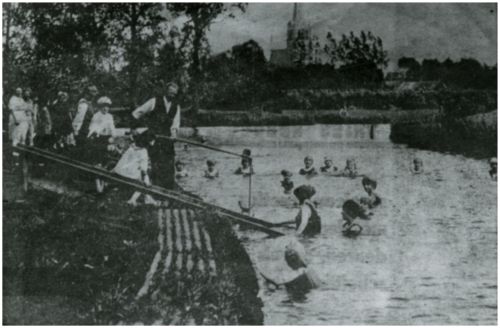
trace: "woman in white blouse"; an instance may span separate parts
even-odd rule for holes
[[[94,114],[91,120],[87,137],[90,138],[94,137],[109,136],[115,136],[115,127],[113,117],[109,112],[110,107],[112,103],[108,97],[102,97],[98,99],[97,103],[99,111]]]

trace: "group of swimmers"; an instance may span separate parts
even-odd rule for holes
[[[242,157],[240,166],[233,173],[237,175],[248,176],[253,175],[254,173],[251,156],[251,149],[244,149],[241,156]],[[206,168],[203,175],[206,178],[211,180],[219,177],[219,172],[216,166],[216,162],[213,160],[206,160]],[[175,178],[184,178],[189,175],[185,167],[185,162],[178,160],[175,164]]]

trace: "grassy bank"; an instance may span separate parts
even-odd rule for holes
[[[261,302],[257,297],[257,282],[247,255],[232,231],[229,223],[212,214],[206,214],[210,221],[209,232],[215,234],[213,245],[218,271],[217,276],[176,274],[165,277],[154,296],[136,300],[137,293],[143,284],[153,258],[158,249],[158,216],[156,208],[145,206],[134,208],[122,205],[129,192],[115,191],[99,199],[89,195],[76,199],[45,192],[32,191],[26,195],[22,201],[4,203],[4,261],[3,266],[4,278],[4,323],[15,324],[163,324],[167,325],[204,324],[262,324]],[[57,312],[58,304],[64,304]],[[29,316],[23,315],[27,311],[31,312]]]
[[[392,125],[391,140],[394,142],[407,144],[412,147],[455,153],[462,154],[477,158],[485,158],[497,156],[497,111],[472,115],[457,118],[453,118],[445,115],[429,121],[400,122]]]

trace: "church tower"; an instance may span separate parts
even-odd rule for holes
[[[292,20],[288,22],[287,31],[287,47],[288,49],[292,49],[294,43],[297,38],[302,23],[302,19],[301,4],[295,3],[294,4]]]

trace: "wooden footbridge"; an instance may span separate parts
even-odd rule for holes
[[[208,203],[195,196],[179,191],[166,189],[156,186],[147,186],[139,181],[121,176],[99,167],[94,166],[50,151],[31,146],[18,145],[15,149],[23,154],[23,165],[24,187],[26,191],[29,187],[31,178],[29,169],[31,160],[37,158],[50,162],[58,164],[64,168],[74,170],[88,174],[96,178],[111,182],[127,187],[132,188],[143,193],[151,195],[156,199],[166,201],[163,205],[172,208],[185,208],[202,211],[210,211],[215,213],[234,222],[265,233],[273,237],[281,236],[283,233],[275,229],[279,225],[241,213],[230,210],[217,205]]]

